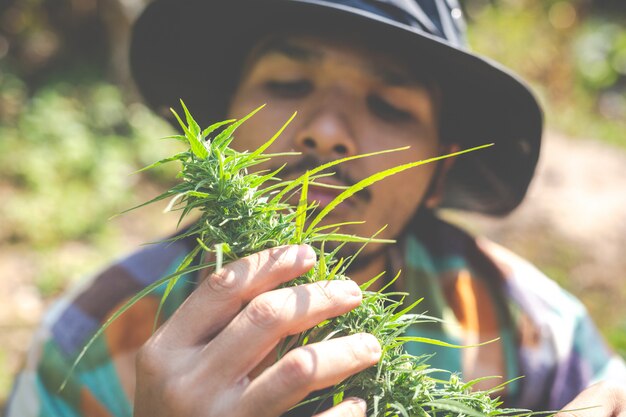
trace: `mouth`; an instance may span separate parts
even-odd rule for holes
[[[310,184],[307,195],[307,199],[309,203],[316,202],[318,207],[323,208],[327,206],[348,187],[339,183],[334,183],[327,181],[323,182],[319,180],[312,184]],[[337,208],[338,210],[340,206],[354,207],[355,203],[354,198],[350,197],[343,201]]]
[[[352,185],[357,183],[356,178],[349,174],[346,170],[341,167],[336,166],[332,168],[334,172],[329,176],[321,174],[314,182],[309,184],[307,198],[309,204],[316,202],[318,208],[323,208],[328,206],[335,198]],[[294,164],[287,165],[281,172],[283,179],[293,179],[297,178],[306,172],[322,165],[322,161],[314,155],[306,154]],[[366,204],[371,201],[372,197],[370,190],[366,187],[347,198],[335,207],[332,211],[342,211],[348,208],[355,208],[359,202]],[[288,201],[296,206],[299,200],[299,195],[295,195]],[[278,167],[273,167],[270,171],[278,170]],[[315,174],[319,175],[322,173],[318,172]]]
[[[315,181],[316,182],[309,183],[307,191],[307,204],[315,204],[315,211],[318,211],[326,207],[339,196],[342,192],[346,190],[349,186],[332,178],[322,178]],[[356,207],[359,199],[357,194],[347,198],[335,207],[329,215],[350,211]],[[301,197],[301,192],[297,192],[290,196],[286,201],[294,207],[297,206]]]

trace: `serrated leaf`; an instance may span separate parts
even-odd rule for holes
[[[341,193],[326,206],[322,210],[311,222],[309,226],[309,230],[313,229],[321,221],[333,210],[344,201],[365,188],[390,176],[415,167],[471,152],[486,148],[494,144],[487,144],[437,157],[405,164],[382,171],[372,175],[358,182],[345,191]]]
[[[440,410],[444,410],[459,414],[463,414],[472,417],[488,417],[487,415],[464,404],[453,400],[445,399],[438,399],[436,400],[430,401],[423,404],[423,406],[429,406]]]
[[[294,243],[301,243],[304,226],[306,220],[307,208],[308,184],[308,175],[304,174],[306,175],[303,181],[301,191],[300,198],[296,209],[295,226],[295,238]]]
[[[167,285],[161,298],[155,316],[153,326],[153,332],[157,329],[158,325],[158,321],[160,317],[163,307],[166,301],[174,287],[177,283],[182,274],[176,276],[168,281]],[[177,268],[175,273],[179,273],[187,268],[196,257],[199,252],[200,252],[201,246],[196,246],[183,260]]]
[[[189,130],[195,137],[199,137],[201,129],[199,125],[198,124],[191,115],[188,109],[182,99],[181,98],[180,102],[184,112]]]
[[[185,151],[174,155],[173,156],[162,159],[153,163],[134,172],[132,173],[135,174],[140,173],[150,169],[154,168],[163,164],[177,160],[183,160],[189,157],[189,152]]]
[[[499,337],[482,343],[470,345],[459,345],[453,344],[439,340],[430,338],[415,336],[403,336],[396,339],[405,342],[416,342],[446,347],[458,349],[465,348],[470,348],[479,347],[499,340]]]
[[[194,134],[190,131],[188,127],[182,120],[178,114],[174,109],[170,109],[179,123],[186,135],[187,140],[190,146],[192,153],[198,158],[202,160],[206,159],[208,156],[208,152],[198,135]]]
[[[211,125],[204,130],[202,131],[202,135],[203,139],[205,139],[212,133],[219,128],[225,125],[230,124],[236,121],[236,119],[228,119],[230,120],[226,120],[219,122],[215,123]]]
[[[358,159],[376,156],[399,151],[406,150],[410,147],[403,147],[380,151],[341,158],[321,165],[308,171],[310,176],[312,176],[318,173],[334,166],[350,161]],[[273,198],[275,201],[279,201],[283,198],[285,194],[292,190],[299,185],[303,179],[304,175],[290,182],[290,184]]]
[[[326,233],[328,234],[319,235],[306,239],[310,242],[327,241],[342,242],[365,243],[383,243],[388,244],[397,242],[391,239],[377,239],[367,238],[353,235],[338,233]]]
[[[265,107],[265,104],[263,104],[242,118],[238,120],[222,131],[214,140],[217,146],[222,146],[224,140],[231,137],[238,127],[240,126],[259,111]]]
[[[254,159],[263,154],[266,149],[274,143],[274,142],[293,120],[296,116],[298,112],[294,112],[293,114],[283,126],[267,141],[250,154],[249,158]]]

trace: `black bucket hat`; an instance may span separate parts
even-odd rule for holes
[[[178,108],[181,97],[204,124],[225,118],[229,99],[238,81],[245,57],[254,43],[266,34],[308,27],[320,33],[340,28],[343,32],[356,33],[367,45],[386,46],[408,60],[414,59],[427,67],[443,91],[444,112],[440,130],[443,137],[467,147],[494,142],[495,146],[457,159],[446,179],[441,207],[455,208],[492,215],[505,215],[520,204],[533,176],[539,154],[542,130],[542,113],[536,99],[522,80],[501,65],[469,51],[464,40],[465,26],[457,0],[153,0],[134,24],[130,53],[131,70],[137,85],[147,103],[159,113],[167,117],[170,107]]]

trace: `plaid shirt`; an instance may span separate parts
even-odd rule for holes
[[[611,379],[626,382],[626,365],[605,344],[581,303],[525,261],[488,240],[474,238],[429,214],[423,214],[410,228],[402,242],[392,249],[392,264],[402,266],[405,285],[413,298],[424,297],[421,310],[444,319],[443,323],[414,326],[410,333],[466,345],[499,338],[494,342],[477,348],[453,349],[414,343],[406,347],[413,354],[436,353],[430,360],[431,366],[461,373],[465,380],[497,374],[507,380],[524,376],[508,385],[503,395],[506,405],[537,410],[559,409],[594,381]],[[66,416],[112,417],[133,416],[131,399],[134,388],[134,356],[152,333],[153,322],[162,292],[156,291],[138,302],[111,325],[90,349],[80,363],[62,393],[58,390],[75,358],[85,344],[108,317],[142,288],[173,271],[191,248],[192,242],[181,240],[174,243],[152,245],[116,263],[90,279],[58,302],[48,313],[36,335],[22,371],[18,376],[7,409],[7,417]],[[180,280],[166,302],[163,316],[168,318],[196,286],[195,276]]]

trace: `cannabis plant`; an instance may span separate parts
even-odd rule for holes
[[[314,268],[286,285],[296,285],[327,280],[345,280],[348,267],[360,251],[347,258],[339,257],[339,249],[346,243],[390,242],[372,236],[362,237],[341,233],[341,226],[357,222],[330,225],[321,223],[331,211],[345,200],[370,185],[396,173],[447,157],[473,151],[488,145],[422,161],[409,163],[382,171],[342,189],[335,199],[322,208],[307,200],[308,186],[322,187],[319,178],[330,175],[329,168],[347,161],[402,150],[397,149],[343,158],[317,167],[292,180],[280,180],[279,175],[283,167],[271,172],[254,170],[255,166],[277,155],[266,152],[295,115],[271,138],[256,150],[240,152],[230,147],[236,129],[261,108],[239,120],[226,120],[201,129],[183,103],[185,121],[174,112],[184,133],[170,137],[187,145],[187,150],[150,165],[147,169],[172,161],[180,161],[179,183],[161,195],[143,205],[170,198],[167,211],[180,211],[179,223],[193,214],[197,217],[192,226],[170,240],[193,238],[197,244],[174,273],[157,281],[139,293],[104,324],[94,339],[114,320],[136,301],[158,287],[165,285],[161,306],[178,280],[185,274],[207,268],[220,268],[226,263],[273,246],[288,244],[310,244],[316,249],[318,260]],[[397,276],[378,291],[367,290],[379,275],[361,286],[364,298],[360,306],[346,314],[323,322],[306,332],[289,338],[281,343],[278,350],[278,359],[290,349],[335,337],[367,332],[378,338],[382,348],[382,355],[378,364],[355,375],[319,395],[316,400],[332,400],[336,405],[346,396],[356,396],[367,400],[368,415],[376,417],[389,416],[445,417],[454,415],[474,417],[521,413],[520,410],[500,409],[501,402],[489,396],[499,388],[486,392],[474,392],[471,387],[478,381],[462,382],[457,375],[429,367],[428,356],[411,356],[404,351],[403,345],[410,341],[453,347],[443,342],[421,337],[410,337],[403,335],[409,326],[433,319],[413,312],[418,302],[407,306],[403,302],[404,293],[385,293]],[[209,253],[213,262],[206,262]],[[335,248],[327,251],[324,246]]]

